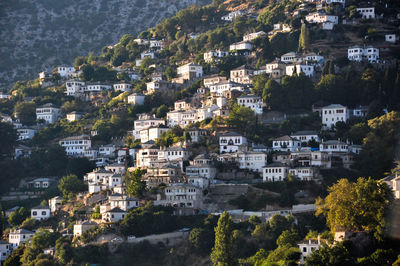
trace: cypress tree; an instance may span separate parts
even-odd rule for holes
[[[215,227],[215,244],[213,248],[210,256],[213,263],[213,265],[220,266],[232,266],[238,264],[237,260],[234,254],[234,242],[233,227],[233,223],[232,219],[227,212],[223,212],[221,216],[218,221],[217,227]]]

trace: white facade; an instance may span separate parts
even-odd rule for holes
[[[247,169],[251,171],[262,173],[263,168],[267,163],[267,156],[268,155],[263,152],[249,151],[245,152],[239,151],[235,154],[237,155],[237,160],[240,169]]]
[[[6,260],[6,259],[12,252],[12,244],[9,243],[4,241],[0,240],[0,264],[3,265],[2,263]]]
[[[24,229],[20,229],[16,230],[12,230],[9,234],[9,243],[12,244],[12,247],[15,248],[19,246],[20,244],[24,243],[28,243],[32,237],[33,237],[34,233],[28,230]]]
[[[196,110],[190,110],[188,111],[172,111],[167,113],[167,124],[169,127],[173,127],[178,125],[183,128],[190,124],[196,123],[197,119]]]
[[[348,48],[348,60],[353,61],[359,62],[363,60],[367,60],[368,62],[372,63],[376,62],[379,58],[379,49],[377,48],[371,47],[371,46],[363,48],[359,46],[355,46],[353,47]]]
[[[66,92],[67,96],[78,96],[84,92],[85,90],[85,82],[80,80],[70,80],[66,82]]]
[[[126,211],[130,209],[139,207],[139,200],[134,198],[132,198],[126,195],[118,194],[113,194],[109,196],[108,201],[110,203],[111,209],[118,207],[124,211]]]
[[[242,41],[243,42],[234,43],[230,45],[229,49],[232,53],[232,51],[236,51],[251,50],[252,48],[252,44],[250,42]]]
[[[33,138],[37,131],[37,130],[29,128],[18,128],[17,131],[18,136],[18,140],[22,140],[31,139]]]
[[[117,222],[125,218],[126,214],[126,211],[124,211],[121,209],[117,207],[103,213],[102,214],[102,222]]]
[[[247,143],[247,139],[239,134],[234,132],[230,132],[220,136],[219,139],[220,153],[229,153],[236,152],[239,150],[239,146],[246,145]]]
[[[255,95],[249,94],[251,95],[244,95],[237,98],[237,102],[239,106],[244,106],[248,108],[249,108],[255,112],[255,114],[260,115],[263,113],[263,101],[261,97]]]
[[[225,81],[215,84],[209,86],[210,90],[210,94],[211,93],[217,96],[224,96],[224,93],[234,90],[243,91],[244,88],[243,85],[234,82],[228,81]]]
[[[298,74],[303,73],[307,76],[312,77],[314,74],[314,67],[313,65],[301,64],[293,64],[295,65],[290,65],[286,66],[286,75],[291,76],[294,74]]]
[[[58,196],[54,197],[48,200],[49,206],[51,213],[52,213],[56,212],[61,206],[62,198],[63,197]]]
[[[356,9],[361,15],[363,19],[374,19],[375,17],[375,8],[373,7],[366,7],[364,8],[358,8]]]
[[[90,92],[99,93],[103,91],[107,91],[112,89],[112,86],[108,84],[104,83],[100,83],[98,82],[96,83],[90,83],[86,84],[86,87],[84,88],[84,92]]]
[[[229,55],[229,52],[221,50],[214,50],[204,53],[203,57],[205,62],[208,63],[212,62],[216,58],[221,58],[225,57]]]
[[[251,33],[243,36],[243,41],[251,41],[258,38],[266,36],[266,33],[262,31],[258,31],[260,32]]]
[[[288,174],[289,168],[287,165],[280,163],[276,162],[263,167],[263,181],[265,182],[269,182],[282,181],[286,178]]]
[[[178,160],[182,161],[187,160],[189,156],[189,152],[184,148],[180,147],[167,147],[169,148],[162,149],[158,151],[158,160],[164,160],[171,161]]]
[[[71,66],[58,66],[56,69],[57,73],[63,78],[70,78],[74,76],[75,68]]]
[[[347,0],[325,0],[326,5],[327,4],[336,3],[342,4],[343,8],[345,5],[345,1]]]
[[[298,244],[301,254],[300,260],[300,264],[303,265],[305,264],[305,258],[310,255],[310,254],[316,250],[319,250],[320,246],[321,248],[321,243],[319,237],[318,240],[306,240]]]
[[[160,125],[165,125],[165,120],[153,117],[147,116],[142,116],[144,117],[139,117],[139,119],[134,122],[134,130],[133,132],[135,139],[140,139],[140,131],[147,128],[152,127],[154,127]]]
[[[339,140],[331,140],[327,141],[324,141],[320,143],[320,151],[323,152],[327,152],[328,154],[337,153],[345,153],[349,152],[349,145]]]
[[[203,69],[201,65],[198,65],[193,63],[190,63],[186,64],[177,68],[177,73],[178,77],[182,78],[185,80],[193,80],[201,78],[203,75]]]
[[[82,115],[84,114],[75,111],[68,113],[66,116],[66,117],[69,122],[72,122],[80,119],[84,116]]]
[[[298,61],[299,56],[298,55],[297,53],[293,52],[288,52],[290,53],[283,54],[281,57],[281,61],[285,63],[292,63]],[[277,64],[276,61],[275,64]],[[277,66],[278,68],[278,65]]]
[[[273,140],[273,145],[272,149],[275,151],[294,151],[300,148],[301,148],[301,143],[299,140],[292,138],[288,136],[284,136]]]
[[[398,38],[396,35],[397,34],[385,34],[385,41],[391,43],[396,43],[396,42]]]
[[[136,154],[136,166],[141,168],[144,167],[150,167],[151,163],[157,160],[158,160],[158,154],[159,148],[153,147],[148,147],[150,148],[145,148],[139,149],[137,153]]]
[[[134,93],[130,95],[129,95],[127,99],[128,103],[130,104],[139,105],[143,105],[145,100],[145,95],[144,95],[140,93]]]
[[[117,83],[113,85],[113,89],[117,91],[128,92],[130,92],[132,89],[132,85],[130,83],[122,82],[121,83]]]
[[[142,143],[148,142],[148,141],[152,140],[156,141],[157,139],[161,137],[162,134],[167,132],[169,129],[169,128],[165,126],[160,125],[155,127],[150,127],[146,129],[141,130],[140,133],[140,139]]]
[[[222,20],[231,22],[236,18],[245,14],[242,10],[240,10],[231,12],[230,13],[226,15],[221,17]]]
[[[345,122],[347,121],[349,117],[349,113],[347,107],[344,106],[339,104],[332,104],[322,108],[322,120],[323,128],[325,129],[329,129],[336,125],[337,122],[342,121],[340,122]]]
[[[321,23],[330,22],[334,24],[338,24],[338,16],[323,14],[325,13],[315,12],[314,13],[310,13],[310,14],[306,16],[306,21],[310,23]]]
[[[31,218],[33,218],[40,221],[42,220],[46,220],[46,219],[50,218],[51,215],[50,208],[46,206],[37,206],[31,209]]]
[[[316,169],[315,169],[312,167],[299,167],[297,168],[293,168],[289,170],[289,173],[293,176],[301,180],[302,181],[309,181],[313,180],[316,176]]]
[[[48,124],[52,124],[58,121],[59,119],[59,117],[60,109],[54,106],[53,104],[49,103],[50,104],[46,104],[37,108],[36,109],[36,119],[39,120],[43,120]]]
[[[63,139],[59,141],[59,145],[65,148],[66,152],[68,156],[84,156],[84,152],[87,150],[90,150],[91,146],[91,140],[86,135],[82,135],[80,136],[70,137]]]
[[[202,199],[203,193],[201,188],[186,184],[171,184],[171,185],[164,189],[165,196],[165,200],[161,200],[160,196],[155,202],[154,205],[160,205],[178,207],[182,207],[200,209],[202,206]]]
[[[78,237],[82,235],[85,232],[94,227],[97,227],[98,225],[98,224],[92,221],[80,221],[82,222],[77,222],[74,226],[73,231],[74,237]]]
[[[316,132],[308,131],[297,131],[299,132],[292,133],[290,136],[291,138],[299,140],[302,143],[308,143],[308,142],[313,140],[317,142],[320,142],[320,139],[317,133]]]

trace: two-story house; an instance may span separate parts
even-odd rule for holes
[[[241,135],[235,132],[228,132],[219,136],[219,145],[220,147],[219,152],[222,153],[229,153],[236,152],[238,151],[240,146],[247,145],[247,139]]]

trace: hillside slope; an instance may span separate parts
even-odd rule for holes
[[[170,16],[186,6],[197,4],[201,5],[209,3],[209,0],[81,0],[2,0],[0,4],[0,85],[5,86],[17,80],[35,77],[40,70],[44,70],[59,64],[72,64],[75,56],[87,54],[91,51],[98,53],[102,47],[117,42],[123,34],[130,34],[135,35],[144,30],[157,24],[163,19]]]

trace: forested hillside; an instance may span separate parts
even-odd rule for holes
[[[0,69],[0,85],[8,85],[17,80],[32,78],[37,75],[38,70],[44,70],[58,64],[72,63],[74,57],[91,52],[98,53],[102,47],[117,42],[123,34],[129,33],[134,35],[158,23],[163,19],[174,14],[179,10],[189,5],[197,4],[201,5],[211,2],[207,0],[94,0],[90,1],[72,0],[59,0],[55,1],[45,0],[5,0],[0,2],[0,56],[1,60]]]

